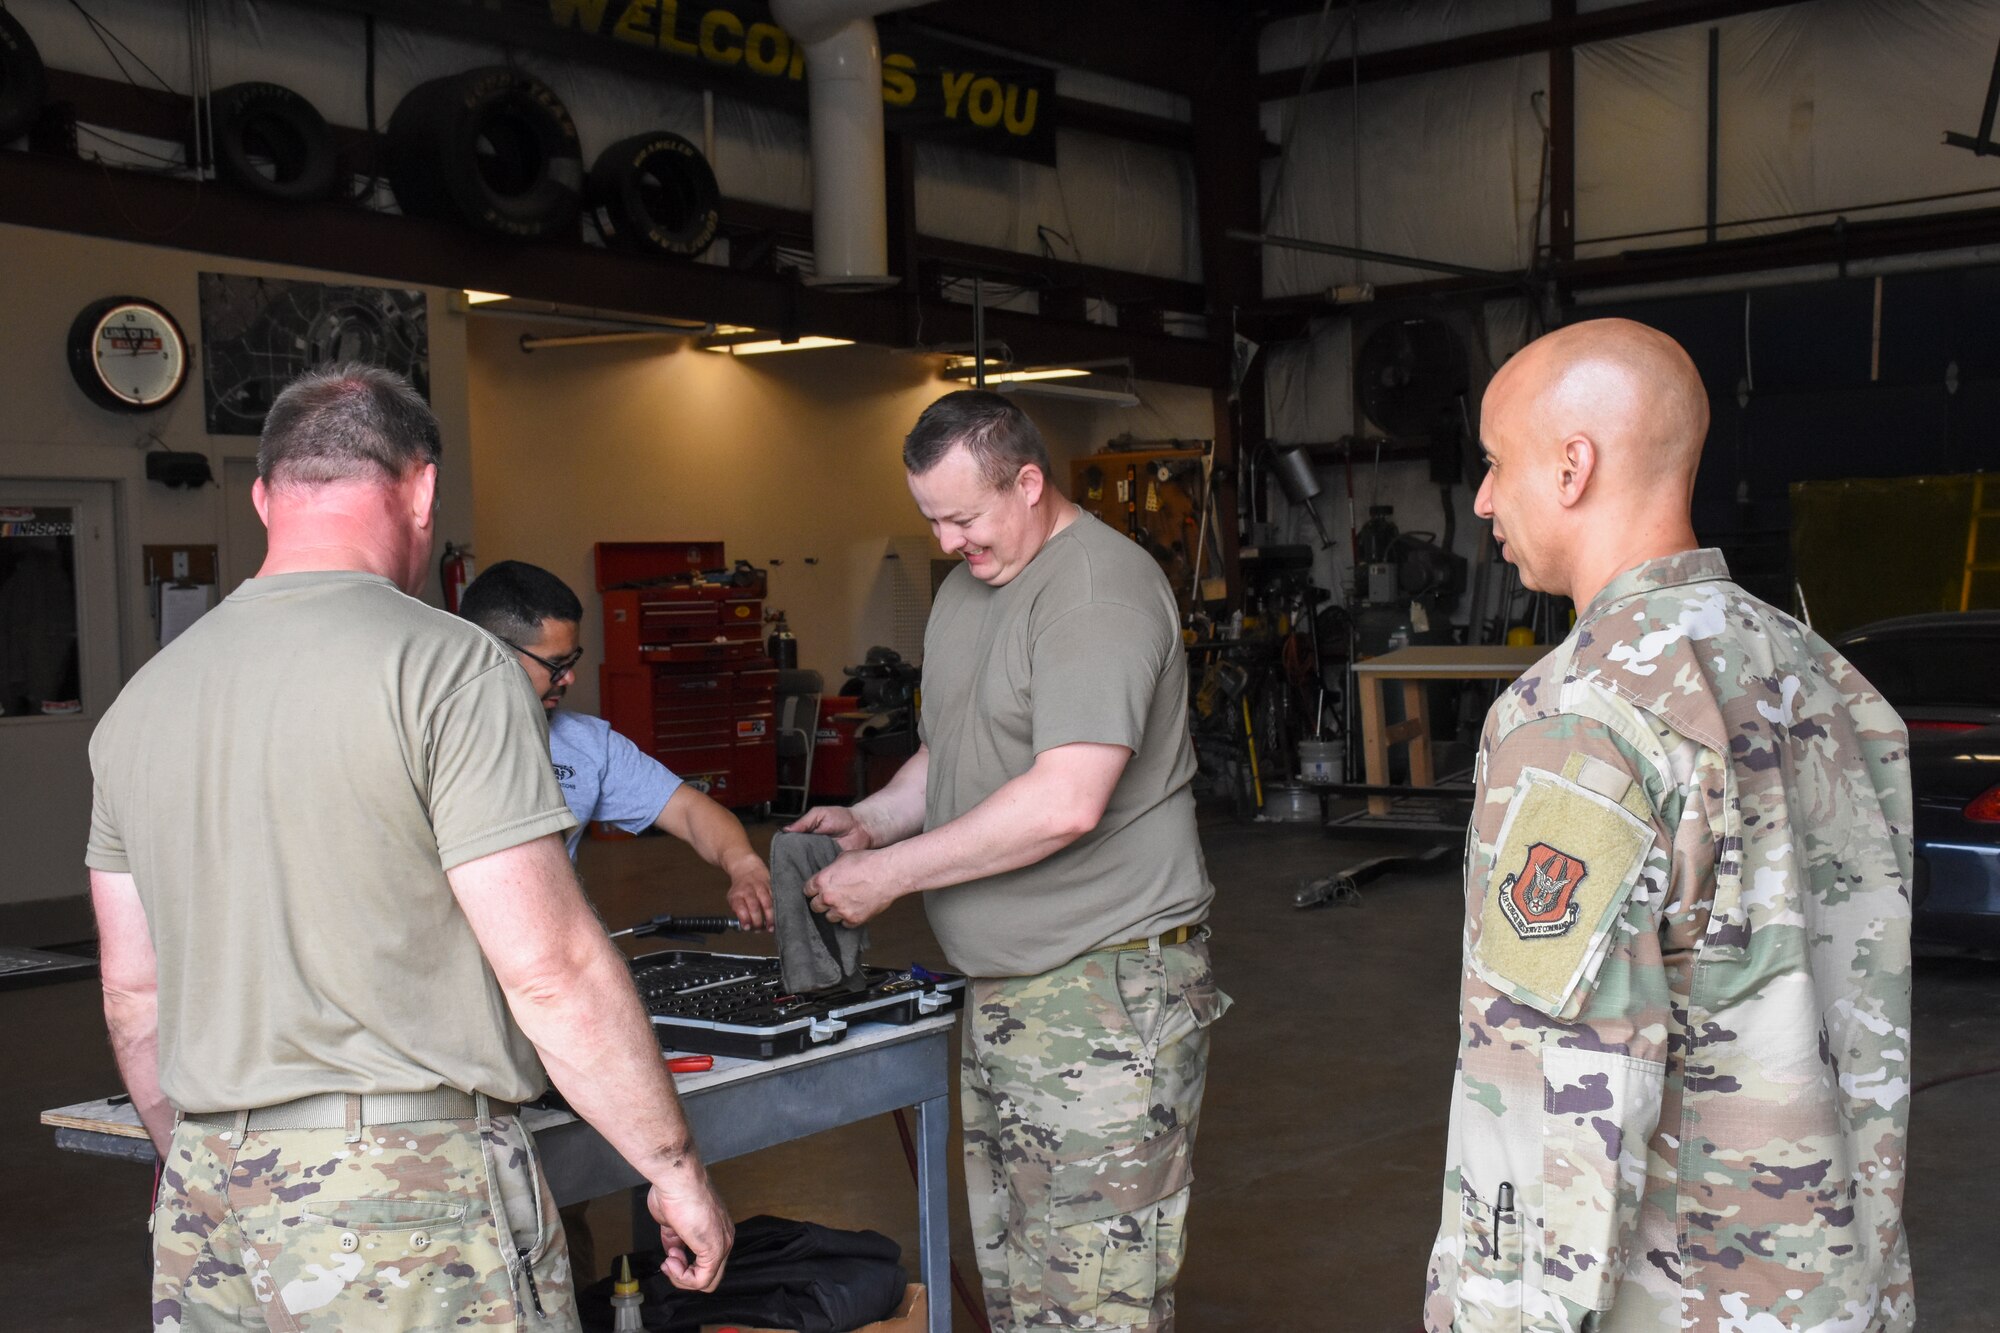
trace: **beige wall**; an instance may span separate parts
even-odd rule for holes
[[[590,552],[595,541],[722,540],[729,557],[772,567],[770,609],[783,609],[800,641],[802,664],[832,677],[877,642],[890,642],[890,573],[883,560],[890,538],[927,533],[905,487],[899,452],[902,438],[926,404],[958,385],[937,379],[941,359],[860,346],[733,359],[676,342],[519,351],[521,334],[576,331],[497,315],[469,318],[476,554],[481,567],[508,558],[545,566],[567,581],[585,602],[584,642],[593,662],[601,660],[601,608],[596,596]],[[1062,478],[1070,455],[1089,452],[1117,432],[1210,434],[1207,392],[1146,385],[1147,407],[1122,411],[1031,397],[1019,400],[1043,428]],[[597,709],[597,672],[587,668],[571,692],[571,704],[584,712]]]
[[[4,384],[4,410],[0,410],[0,477],[109,479],[116,484],[120,506],[122,654],[128,676],[154,651],[139,559],[143,544],[224,544],[224,494],[219,484],[188,492],[145,481],[141,438],[155,431],[167,449],[205,453],[220,484],[227,458],[255,458],[256,440],[248,436],[211,436],[205,431],[197,276],[202,271],[385,285],[385,280],[296,269],[0,224],[0,384]],[[85,304],[110,295],[140,295],[166,307],[196,350],[189,383],[172,404],[156,412],[134,415],[104,410],[84,397],[68,371],[65,349],[69,325]],[[453,292],[429,290],[432,401],[445,442],[439,540],[470,538],[472,510],[465,391],[466,353],[463,318],[448,311]]]
[[[254,438],[207,435],[204,423],[197,274],[208,271],[341,281],[379,281],[281,268],[151,246],[114,242],[12,226],[0,227],[0,479],[91,479],[111,482],[116,510],[117,588],[85,592],[117,598],[120,679],[128,678],[156,649],[143,579],[141,547],[150,544],[227,545],[226,504],[247,504],[247,497],[213,485],[194,492],[145,481],[141,439],[153,430],[168,449],[205,453],[220,484],[228,460],[255,457]],[[70,324],[85,304],[110,295],[137,295],[159,302],[173,315],[197,351],[189,384],[171,405],[154,413],[131,415],[104,410],[84,397],[67,368],[65,345]],[[0,904],[82,892],[82,830],[87,819],[88,774],[78,758],[66,754],[57,765],[34,774],[6,773],[10,801],[17,781],[31,781],[37,791],[61,794],[59,815],[16,822],[0,814],[0,835],[9,847],[0,879]],[[473,531],[466,402],[464,319],[446,314],[450,292],[430,292],[432,399],[447,441],[440,518],[440,537],[466,541]],[[21,748],[20,733],[5,744]]]
[[[439,539],[474,540],[479,562],[521,558],[553,568],[586,598],[586,642],[595,655],[602,639],[589,555],[595,540],[723,539],[731,556],[772,565],[773,607],[787,610],[806,664],[832,675],[890,636],[893,567],[882,559],[893,536],[926,533],[903,484],[898,444],[922,407],[955,385],[935,378],[940,359],[859,347],[741,359],[647,345],[520,353],[517,336],[533,324],[457,311],[451,291],[429,291],[432,401],[446,438]],[[144,544],[216,544],[226,569],[255,560],[240,550],[257,531],[243,485],[176,491],[144,480],[143,438],[154,431],[166,448],[205,453],[217,478],[246,479],[255,439],[205,433],[197,275],[203,271],[384,283],[385,279],[294,270],[163,248],[0,225],[0,479],[101,480],[113,488],[117,586],[87,593],[116,600],[119,680],[129,678],[154,652],[154,629],[140,568]],[[141,417],[105,411],[84,398],[66,367],[68,325],[90,301],[115,294],[142,295],[167,307],[196,347],[192,381],[170,407]],[[9,853],[0,872],[0,904],[80,893],[90,779],[79,744],[44,762],[7,772],[0,833]],[[1062,478],[1070,456],[1090,452],[1115,435],[1206,437],[1213,431],[1207,391],[1142,384],[1145,407],[1123,410],[1023,398],[1049,439]],[[588,671],[575,692],[577,707],[596,708],[596,672]],[[24,748],[19,730],[0,737],[0,758]],[[35,719],[21,725],[43,739],[61,727]]]

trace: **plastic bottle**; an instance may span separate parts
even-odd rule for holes
[[[642,1296],[639,1283],[633,1278],[628,1255],[621,1255],[610,1302],[614,1313],[613,1333],[643,1333],[644,1327],[641,1315]]]

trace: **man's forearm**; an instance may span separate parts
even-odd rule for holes
[[[925,818],[928,759],[928,748],[920,746],[919,750],[901,767],[883,789],[852,806],[853,813],[867,831],[874,847],[886,847],[922,833]]]
[[[650,1023],[637,998],[626,963],[614,946],[600,935],[570,974],[523,987],[508,997],[517,1023],[537,1048],[553,1083],[576,1113],[592,1125],[640,1173],[656,1183],[677,1170],[700,1170],[685,1117]]]
[[[703,796],[690,810],[686,840],[705,862],[722,870],[733,878],[762,863],[751,846],[743,825],[729,810],[711,798]]]
[[[157,1002],[154,998],[105,994],[104,1010],[116,1064],[125,1088],[157,1152],[164,1158],[173,1132],[175,1109],[161,1090],[158,1074]]]
[[[971,811],[939,827],[898,842],[881,853],[886,868],[904,892],[924,892],[1035,864],[1065,848],[1095,826],[1095,816],[1085,822],[1047,776],[1032,769],[1001,786]]]

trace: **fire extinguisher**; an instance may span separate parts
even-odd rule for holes
[[[446,542],[440,564],[440,572],[444,609],[453,614],[458,614],[462,595],[475,574],[471,547]]]

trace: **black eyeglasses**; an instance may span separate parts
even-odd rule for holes
[[[553,660],[543,657],[511,641],[503,640],[511,648],[544,667],[550,674],[552,681],[574,672],[584,654],[582,647],[560,659]]]

